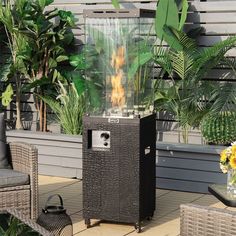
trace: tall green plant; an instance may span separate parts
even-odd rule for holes
[[[23,25],[19,30],[20,34],[24,37],[28,44],[26,50],[21,53],[21,57],[26,67],[26,76],[31,84],[27,88],[33,88],[36,93],[42,95],[55,92],[55,85],[58,80],[64,80],[64,78],[61,74],[60,69],[60,64],[68,61],[68,56],[66,49],[73,40],[74,37],[71,29],[75,24],[74,16],[71,12],[55,9],[46,12],[46,9],[54,0],[35,0],[33,1],[28,1],[27,6],[27,12],[22,17]],[[39,113],[39,127],[40,131],[47,131],[47,108],[45,103],[41,99],[35,100],[36,107]]]
[[[22,26],[21,14],[25,13],[25,5],[27,2],[26,0],[18,1],[13,2],[9,0],[4,1],[0,1],[0,21],[4,26],[5,31],[7,38],[7,44],[10,51],[11,57],[6,63],[1,72],[2,76],[2,79],[6,80],[7,79],[11,79],[15,82],[16,86],[16,91],[15,95],[16,99],[16,129],[22,129],[21,116],[20,102],[21,92],[21,87],[22,79],[25,73],[25,68],[24,64],[22,60],[19,56],[27,47],[27,43],[25,40],[24,35],[20,34],[19,30]]]
[[[165,49],[161,47],[156,53],[154,58],[156,63],[161,66],[163,70],[167,73],[172,82],[164,80],[160,81],[157,81],[156,89],[156,106],[160,109],[166,109],[175,115],[176,118],[183,130],[183,134],[184,142],[188,142],[188,131],[190,127],[199,126],[202,117],[210,110],[211,104],[209,100],[214,85],[201,79],[213,68],[224,60],[225,55],[231,48],[235,47],[236,37],[228,38],[227,40],[217,43],[209,48],[203,49],[198,46],[196,40],[191,38],[187,33],[183,32],[183,26],[186,19],[187,11],[187,1],[183,1],[181,16],[178,20],[178,24],[174,23],[172,11],[176,12],[178,8],[175,2],[172,3],[176,6],[171,8],[172,10],[165,14],[166,17],[164,23],[157,23],[157,27],[156,29],[157,35],[161,40],[165,40],[169,44],[169,48]],[[160,12],[160,6],[164,5],[168,8],[168,1],[164,1],[160,0],[156,10]],[[157,29],[159,26],[162,29]]]
[[[84,93],[80,94],[73,83],[67,86],[66,86],[59,82],[59,92],[58,90],[59,96],[55,99],[51,98],[53,97],[47,96],[41,97],[43,101],[47,103],[55,114],[56,114],[58,121],[66,134],[70,134],[74,135],[81,134],[82,130],[82,116],[84,113],[85,108],[84,101]]]

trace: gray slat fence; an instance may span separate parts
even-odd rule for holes
[[[205,31],[199,39],[199,44],[203,47],[207,47],[214,43],[227,38],[227,37],[236,33],[236,2],[233,0],[209,0],[207,1],[194,0],[190,1],[190,5],[187,28],[200,26],[204,27]],[[82,14],[84,9],[102,9],[100,8],[112,9],[113,7],[110,0],[79,0],[81,1],[73,0],[68,1],[62,0],[55,0],[51,7],[55,8],[56,7],[62,9],[69,10],[73,12],[79,20],[78,22],[78,26],[73,30],[76,36],[77,44],[82,46],[84,41],[84,20]],[[166,123],[169,119],[169,118],[160,114],[157,121],[159,134],[158,139],[161,141],[178,141],[179,131],[176,123],[170,118],[170,122]],[[31,93],[26,93],[22,98],[22,110],[26,126],[35,130],[35,122],[37,118],[33,97]],[[121,6],[123,8],[135,8],[155,9],[157,1],[155,0],[120,0]],[[226,69],[216,68],[206,77],[217,81],[231,71]],[[193,131],[190,135],[190,141],[193,143],[201,143],[202,141],[199,131]],[[15,112],[14,104],[7,108],[8,112],[8,118],[13,119]],[[59,132],[59,127],[57,125],[49,127],[51,130]],[[228,54],[230,56],[236,56],[236,49],[232,49]],[[173,129],[175,132],[170,134],[168,131],[172,131]],[[33,126],[31,123],[33,118]]]

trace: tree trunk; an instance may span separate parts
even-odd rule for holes
[[[43,131],[43,102],[44,101],[40,100],[39,115],[39,131]]]
[[[20,78],[16,78],[16,123],[15,128],[18,130],[22,130],[23,128],[23,127],[21,119],[21,108],[20,104],[21,98],[21,93],[20,91],[21,87]]]
[[[44,124],[43,131],[46,132],[47,132],[47,107],[45,102],[43,102],[44,104],[44,115],[43,119],[44,123],[43,126]]]

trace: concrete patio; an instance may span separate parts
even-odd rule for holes
[[[86,228],[82,217],[82,181],[74,179],[70,179],[55,177],[43,176],[39,176],[39,201],[40,209],[44,206],[46,199],[51,195],[57,193],[63,197],[64,205],[73,221],[73,227],[74,235],[83,236],[116,236],[137,235],[132,225],[122,224],[117,224],[105,222],[100,222],[100,224],[96,224],[96,221],[91,221],[96,225],[89,229]],[[157,189],[156,192],[156,210],[152,222],[143,222],[143,231],[141,235],[146,236],[175,236],[179,235],[179,205],[185,203],[190,203],[209,206],[212,206],[220,208],[227,208],[212,195],[182,192]]]

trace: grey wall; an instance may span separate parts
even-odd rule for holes
[[[208,193],[208,186],[215,183],[220,184],[225,184],[226,182],[227,175],[222,173],[219,167],[220,152],[225,147],[218,146],[182,144],[178,144],[158,142],[157,144],[156,161],[156,186],[159,188],[171,189],[173,190],[195,192]]]
[[[46,175],[76,178],[82,179],[82,136],[47,133],[40,132],[18,131],[13,130],[11,131],[7,131],[7,141],[10,142],[18,141],[19,142],[24,142],[32,144],[36,146],[38,150],[38,168],[39,174]]]

